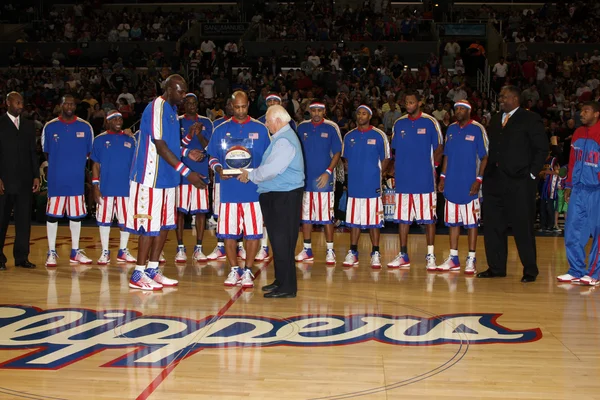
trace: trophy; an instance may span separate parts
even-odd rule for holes
[[[233,176],[241,174],[241,169],[252,170],[252,168],[247,168],[252,165],[252,157],[253,139],[236,139],[229,137],[227,137],[222,140],[221,146],[225,154],[224,161],[225,159],[225,167],[223,170],[223,174]]]

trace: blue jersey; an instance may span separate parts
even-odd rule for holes
[[[233,119],[224,122],[214,129],[213,134],[209,143],[207,150],[211,158],[211,162],[219,162],[225,169],[229,168],[225,162],[227,152],[233,145],[242,146],[249,150],[252,156],[250,165],[246,168],[258,168],[261,163],[263,155],[270,143],[270,137],[267,129],[265,125],[254,119],[248,117],[245,122],[239,123]],[[258,201],[257,185],[252,182],[242,183],[234,178],[221,181],[220,186],[220,195],[221,203],[239,203],[254,202]]]
[[[213,121],[213,130],[223,123],[231,119],[231,116],[224,116],[226,117],[221,117]],[[215,183],[220,183],[220,178],[219,174],[215,173],[214,176]]]
[[[190,128],[194,123],[198,122],[202,124],[202,134],[209,142],[212,135],[213,129],[213,124],[209,118],[204,117],[197,115],[196,118],[189,118],[185,115],[180,117],[181,135],[183,145],[189,149],[195,149],[205,151],[205,150],[197,136],[194,135],[191,141],[187,142],[187,137]],[[208,158],[206,157],[200,162],[193,161],[188,157],[183,157],[182,160],[186,166],[188,166],[191,170],[200,174],[206,177],[205,182],[208,183]],[[181,184],[190,184],[186,177],[181,177]]]
[[[444,189],[444,195],[446,199],[455,204],[467,204],[478,197],[478,193],[470,197],[469,193],[472,185],[478,176],[481,159],[488,155],[488,138],[485,128],[480,124],[474,121],[471,121],[461,128],[458,123],[454,123],[449,126],[446,135],[446,142],[444,150],[444,154],[447,158],[446,164],[446,174]]]
[[[289,123],[290,126],[293,130],[297,132],[297,125],[293,119],[291,119]],[[264,114],[264,115],[258,118],[258,121],[264,124],[266,124],[266,114]]]
[[[130,180],[148,187],[159,188],[173,188],[178,186],[180,182],[180,174],[158,154],[155,144],[155,140],[161,140],[165,142],[170,151],[178,157],[181,155],[181,145],[180,128],[176,106],[171,106],[163,97],[159,97],[147,105],[142,116],[138,143],[131,170]]]
[[[542,181],[540,191],[540,199],[557,199],[560,179],[558,175],[553,173],[545,175]],[[554,157],[549,157],[546,161],[544,167],[544,171],[553,172],[556,164],[557,166],[558,160]]]
[[[44,126],[41,137],[43,151],[48,154],[48,172],[47,176],[49,197],[70,196],[84,195],[85,179],[85,174],[87,159],[92,150],[93,136],[93,129],[89,123],[82,119],[77,118],[69,122],[63,120],[59,117],[50,121]]]
[[[381,172],[382,162],[390,157],[390,149],[388,139],[384,132],[371,126],[367,130],[363,131],[357,128],[348,132],[344,138],[342,156],[347,160],[348,166],[348,196],[355,198],[375,198],[381,196]]]
[[[573,134],[568,167],[568,172],[565,187],[569,189],[578,186],[596,190],[600,185],[600,121],[591,127],[583,126],[579,127]]]
[[[134,154],[136,149],[136,143],[135,139],[121,132],[112,132],[108,131],[101,134],[96,137],[93,144],[93,149],[90,159],[100,165],[100,191],[103,196],[128,197],[130,184],[129,173],[124,173],[130,171]]]
[[[395,152],[395,171],[396,193],[401,194],[419,194],[435,192],[435,171],[433,153],[442,143],[442,134],[438,122],[431,116],[421,113],[416,119],[412,119],[407,115],[401,117],[394,123],[391,147]]]
[[[329,166],[334,155],[342,152],[342,139],[338,125],[328,120],[324,120],[316,125],[310,121],[305,121],[299,124],[297,132],[302,146],[304,158],[305,170],[305,190],[311,192],[328,192],[333,191],[333,174],[329,178],[328,184],[323,188],[317,188],[317,180],[326,170]]]

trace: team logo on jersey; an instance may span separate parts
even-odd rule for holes
[[[124,142],[124,147],[128,148],[132,148],[130,147],[132,146],[130,142]]]
[[[322,134],[321,132],[321,137],[324,138],[328,138],[328,134],[327,132],[323,132]]]
[[[259,134],[257,133],[249,133],[249,134],[248,138],[250,139],[257,140],[259,138]]]
[[[352,138],[351,137],[350,142],[351,147],[353,147],[355,144],[355,140],[356,139]]]
[[[77,132],[76,135],[77,138],[84,138],[85,136],[85,132]]]
[[[404,138],[406,134],[405,130],[401,130],[400,134],[402,138]]]
[[[449,134],[448,136],[447,134],[447,141],[452,140],[453,136],[453,134]]]
[[[367,142],[368,145],[374,145],[376,144],[376,140],[374,139],[368,139]]]
[[[512,330],[501,325],[497,321],[501,314],[483,313],[441,315],[428,318],[408,315],[370,314],[335,315],[303,315],[283,318],[225,315],[220,317],[208,316],[186,318],[170,316],[145,316],[136,311],[115,309],[95,311],[90,309],[68,308],[44,310],[29,306],[8,305],[0,307],[0,350],[19,350],[19,355],[0,364],[1,369],[14,369],[57,370],[104,350],[121,349],[121,356],[101,366],[106,367],[164,367],[206,348],[219,350],[234,347],[263,347],[286,346],[319,347],[376,343],[399,346],[463,345],[466,341],[471,345],[528,343],[542,339],[541,329]]]
[[[56,142],[58,142],[59,136],[58,134],[53,134],[53,140]]]
[[[474,141],[475,137],[472,135],[466,135],[465,138],[466,141]]]
[[[420,128],[417,130],[417,134],[426,134],[426,128]]]
[[[308,138],[308,134],[306,131],[303,135],[303,139],[305,142]]]
[[[107,140],[105,143],[105,147],[108,149],[111,145],[110,141]]]

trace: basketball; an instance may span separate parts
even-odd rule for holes
[[[231,168],[246,168],[250,166],[252,160],[252,156],[248,149],[242,146],[237,145],[230,148],[227,152],[225,157],[225,161],[227,165]]]
[[[567,167],[563,167],[561,168],[560,168],[559,172],[559,176],[560,178],[564,178],[566,175],[567,177],[568,171]]]

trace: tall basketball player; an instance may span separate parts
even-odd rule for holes
[[[176,228],[176,189],[180,182],[180,176],[185,176],[190,183],[199,188],[205,188],[204,177],[186,167],[180,159],[183,154],[197,161],[201,158],[201,152],[197,150],[182,149],[180,130],[176,106],[182,103],[187,92],[187,84],[180,75],[171,75],[164,81],[164,93],[149,104],[143,112],[140,129],[139,140],[130,175],[130,192],[127,213],[126,230],[139,235],[137,264],[130,278],[129,286],[134,289],[149,290],[159,290],[166,286],[176,286],[178,282],[163,275],[159,268],[159,258],[162,251],[169,231]]]
[[[48,160],[48,175],[47,231],[49,250],[47,254],[46,266],[54,268],[57,264],[56,241],[59,219],[66,215],[69,220],[72,243],[70,258],[70,263],[91,264],[92,260],[86,256],[83,250],[79,249],[79,242],[81,230],[81,221],[87,214],[84,196],[85,170],[88,157],[92,151],[93,135],[93,129],[89,123],[74,114],[76,106],[75,101],[72,95],[64,95],[61,102],[61,113],[59,117],[50,121],[44,126],[41,137],[42,146]]]
[[[136,140],[122,131],[123,119],[122,115],[117,111],[112,111],[107,115],[106,120],[107,131],[97,136],[94,141],[91,159],[94,163],[92,169],[92,182],[94,186],[93,196],[97,204],[96,217],[100,232],[102,251],[101,255],[97,262],[100,266],[110,264],[109,238],[111,226],[115,217],[121,230],[120,235],[120,245],[116,261],[132,263],[137,261],[130,253],[127,246],[130,233],[124,231],[130,185],[129,176],[123,172],[130,170],[136,147]]]
[[[333,246],[334,228],[333,224],[334,202],[334,168],[338,164],[342,150],[342,139],[339,127],[335,123],[325,119],[326,109],[324,103],[313,101],[309,106],[311,120],[300,123],[297,130],[303,150],[305,169],[305,191],[303,195],[302,216],[304,244],[303,249],[296,257],[297,262],[314,260],[311,242],[312,224],[324,225],[326,241],[326,264],[333,265],[337,262]]]
[[[270,143],[269,133],[265,125],[249,117],[248,112],[249,101],[247,96],[244,92],[238,91],[232,95],[233,117],[215,128],[207,150],[210,156],[209,165],[221,178],[220,191],[220,205],[217,235],[218,239],[224,239],[226,255],[232,269],[225,282],[225,286],[234,286],[240,284],[244,287],[253,287],[253,276],[251,270],[252,263],[257,255],[259,242],[263,233],[263,218],[258,199],[257,186],[252,182],[245,184],[235,179],[231,179],[232,175],[226,175],[224,169],[232,169],[227,164],[227,158],[230,148],[234,146],[250,156],[250,163],[246,168],[255,168],[260,165],[263,155]],[[240,268],[237,260],[236,247],[236,240],[243,236],[246,240],[246,252],[245,269]]]

